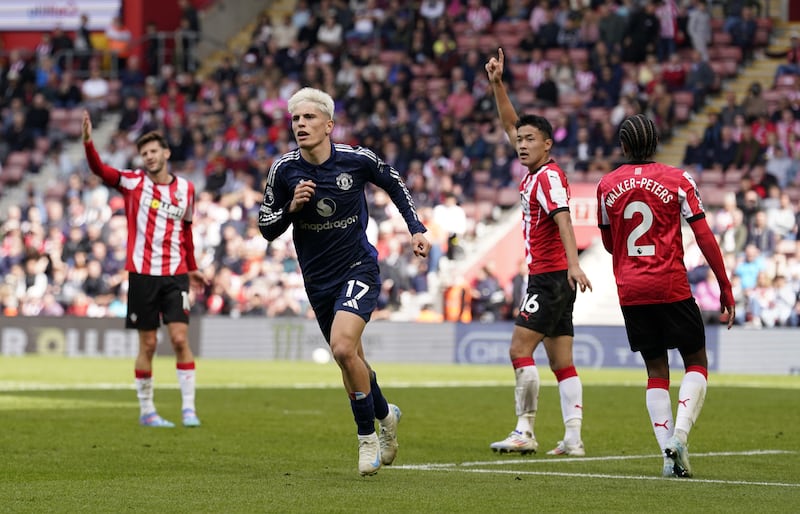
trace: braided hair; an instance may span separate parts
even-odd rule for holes
[[[643,114],[636,114],[625,119],[621,125],[619,132],[619,138],[624,154],[630,159],[639,161],[649,159],[656,153],[659,140],[657,129],[653,121]]]

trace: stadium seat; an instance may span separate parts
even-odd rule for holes
[[[120,79],[111,79],[108,81],[109,85],[109,92],[107,96],[108,108],[112,110],[117,109],[121,104],[121,93],[122,85]]]
[[[515,80],[516,81],[521,84],[528,84],[527,72],[528,68],[528,63],[522,62],[517,63],[510,63],[510,70]]]
[[[481,185],[477,183],[475,187],[474,198],[476,202],[484,201],[495,202],[497,195],[497,190],[493,187],[487,184]]]
[[[712,33],[712,46],[725,45],[732,45],[732,38],[730,34],[722,30],[719,30]]]
[[[769,41],[770,31],[759,27],[756,31],[754,43],[756,47],[765,47],[769,45]]]
[[[522,87],[518,88],[514,95],[519,108],[524,108],[528,106],[532,106],[536,100],[536,96],[533,90],[529,87]]]
[[[568,53],[571,62],[574,66],[580,63],[588,62],[589,57],[589,53],[587,49],[580,47],[568,49]]]
[[[520,41],[522,40],[522,34],[515,32],[511,32],[509,33],[502,33],[496,35],[496,40],[499,46],[503,48],[507,51],[516,53],[518,49]]]
[[[610,114],[609,109],[602,107],[592,107],[588,109],[588,116],[591,121],[596,122],[601,122],[608,119]]]
[[[474,170],[472,174],[473,179],[476,185],[487,185],[490,180],[490,174],[489,170]]]
[[[68,110],[68,117],[65,123],[63,132],[69,137],[74,138],[80,137],[82,133],[83,113],[83,108],[76,108],[78,107]]]
[[[742,169],[736,168],[732,168],[725,171],[724,176],[725,183],[727,189],[738,187],[742,177],[746,172]]]
[[[30,163],[31,159],[31,151],[15,151],[10,153],[7,157],[5,162],[5,166],[19,166],[23,168],[27,168]]]
[[[554,48],[550,48],[544,51],[544,59],[554,64],[559,62],[562,57],[566,51],[565,49],[558,47]]]
[[[701,198],[705,207],[720,207],[723,205],[725,196],[727,195],[727,191],[723,188],[717,187],[706,187],[701,192]]]
[[[500,188],[497,192],[496,201],[497,205],[503,208],[509,208],[517,206],[520,202],[520,193],[518,188],[514,186]]]
[[[715,48],[716,58],[723,59],[732,59],[738,62],[742,61],[742,51],[740,47],[733,45],[723,45]]]
[[[21,182],[24,176],[26,170],[24,167],[17,164],[6,164],[0,173],[0,181],[4,186],[15,185]]]
[[[724,177],[722,171],[717,169],[705,169],[702,173],[694,175],[702,187],[712,187],[717,188],[724,183]]]
[[[478,49],[485,53],[490,54],[496,51],[499,45],[498,39],[496,35],[492,34],[481,34],[478,39]]]

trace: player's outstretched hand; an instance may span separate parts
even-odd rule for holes
[[[424,235],[423,233],[417,233],[412,235],[412,245],[414,253],[417,257],[427,257],[431,248],[431,244]]]
[[[489,81],[496,83],[502,82],[502,77],[504,69],[504,53],[502,48],[498,48],[498,57],[491,57],[485,66]]]
[[[83,142],[89,142],[92,137],[92,124],[90,116],[87,110],[84,110],[83,114],[82,127],[82,136]]]
[[[316,184],[309,180],[301,180],[295,188],[293,198],[290,204],[289,211],[290,213],[294,213],[300,211],[306,203],[310,201],[314,194]]]

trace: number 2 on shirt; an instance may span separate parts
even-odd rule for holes
[[[628,236],[627,241],[627,246],[628,256],[635,257],[651,256],[655,255],[655,245],[638,245],[637,242],[651,228],[653,221],[653,214],[651,209],[646,203],[639,201],[635,201],[625,206],[623,214],[625,219],[633,219],[635,213],[639,213],[643,216],[640,224],[635,227]]]

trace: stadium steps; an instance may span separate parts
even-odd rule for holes
[[[211,12],[204,21],[205,25],[216,26],[216,19],[224,19],[229,23],[234,23],[238,29],[226,38],[224,49],[208,50],[201,55],[205,56],[201,64],[199,72],[200,76],[208,76],[217,68],[226,56],[241,56],[248,48],[252,39],[252,35],[258,21],[260,13],[267,12],[273,20],[292,13],[296,5],[296,0],[275,0],[268,3],[267,8],[253,8],[253,4],[249,2],[236,2],[235,7],[242,12],[232,20],[225,19],[226,2],[218,2],[220,13]],[[241,10],[248,6],[246,11]]]
[[[695,133],[702,136],[707,120],[705,114],[710,110],[720,110],[725,103],[725,94],[730,91],[735,91],[740,102],[753,82],[760,82],[765,89],[771,87],[774,80],[774,75],[778,65],[782,63],[783,59],[775,59],[766,57],[762,51],[758,51],[754,60],[749,66],[741,69],[739,74],[734,80],[730,80],[723,84],[721,93],[710,98],[702,111],[692,116],[689,122],[675,130],[673,137],[668,143],[663,145],[656,156],[656,160],[672,165],[677,166],[681,164],[690,133]],[[770,47],[789,47],[789,35],[794,31],[800,31],[800,23],[775,20]]]

